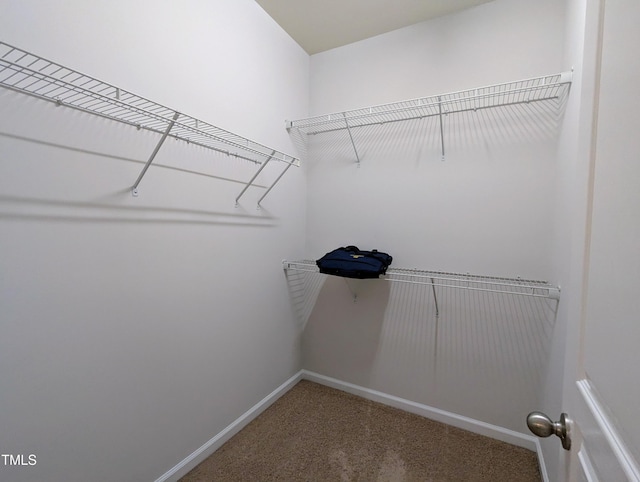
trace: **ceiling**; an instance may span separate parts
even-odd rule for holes
[[[440,16],[445,15],[486,3],[493,0],[255,0],[261,7],[310,55],[358,41]]]

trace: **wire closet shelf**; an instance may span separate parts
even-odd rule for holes
[[[452,114],[525,104],[542,103],[549,105],[551,109],[559,113],[568,94],[572,79],[572,71],[481,87],[472,89],[373,106],[290,121],[286,123],[286,130],[307,136],[343,130],[347,130],[358,164],[360,159],[353,131],[363,127],[439,116],[442,161],[445,156],[445,143],[443,127],[443,117]]]
[[[185,114],[120,88],[0,41],[0,85],[5,88],[88,113],[163,135],[143,171],[133,187],[134,195],[139,182],[166,138],[170,137],[240,159],[259,164],[261,169],[272,159],[286,164],[285,172],[291,165],[300,166],[299,159]],[[244,188],[252,184],[257,174]]]
[[[560,296],[560,287],[552,285],[545,281],[529,280],[525,279],[487,276],[403,268],[389,268],[381,278],[387,281],[465,290],[489,292],[558,300]],[[305,260],[293,261],[283,260],[283,268],[287,270],[320,273],[315,260]]]
[[[286,124],[288,129],[297,129],[303,133],[311,135],[343,129],[443,115],[525,103],[559,101],[564,99],[571,83],[572,72],[555,74],[472,89],[391,103],[290,121]]]

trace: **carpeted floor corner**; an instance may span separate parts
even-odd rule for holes
[[[182,482],[225,481],[309,481],[442,482],[452,481],[537,482],[541,480],[536,454],[528,450],[437,422],[308,381],[303,380],[181,480]]]

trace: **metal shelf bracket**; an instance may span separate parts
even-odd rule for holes
[[[360,167],[360,159],[354,140],[348,121],[346,114],[347,113],[343,113],[346,128],[354,150],[357,161],[358,167]]]
[[[279,181],[293,164],[291,163],[287,163],[286,167],[269,187],[265,192],[260,198],[257,203],[259,209],[263,199],[267,196],[272,189]]]
[[[138,186],[145,174],[151,164],[162,146],[174,125],[180,114],[176,111],[171,122],[170,122],[147,162],[138,177],[132,188],[132,195],[136,198],[138,195]]]
[[[248,183],[244,187],[240,194],[236,197],[235,202],[236,207],[238,206],[239,200],[253,183],[258,176],[264,169],[272,158],[276,151],[272,151],[271,155],[263,162]]]
[[[442,108],[442,100],[441,96],[438,96],[439,121],[440,127],[441,150],[441,161],[445,161],[445,157],[444,136],[443,129]]]

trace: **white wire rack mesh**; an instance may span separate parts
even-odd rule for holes
[[[499,293],[559,300],[560,294],[560,287],[552,285],[545,281],[531,280],[516,278],[497,277],[423,270],[403,268],[389,268],[381,279],[393,282],[426,285],[437,287],[453,288],[466,290]],[[285,260],[283,266],[285,270],[313,272],[320,272],[314,260],[307,260],[291,261]]]
[[[144,129],[163,134],[170,131],[169,136],[235,157],[260,164],[268,160],[277,160],[293,165],[300,165],[297,158],[278,151],[190,116],[181,113],[174,119],[177,111],[115,86],[0,41],[0,85],[6,88],[72,108]]]
[[[301,133],[311,135],[338,130],[437,116],[526,103],[544,102],[555,103],[560,107],[568,92],[572,76],[572,72],[564,72],[530,79],[515,81],[456,92],[391,103],[290,121],[286,124],[289,130],[295,129]]]
[[[443,273],[435,283],[459,285],[455,287],[431,287],[430,275],[437,276],[436,272],[421,271],[428,276],[428,284],[401,283],[389,278],[397,269],[387,271],[386,280],[352,280],[319,274],[313,260],[285,262],[285,276],[292,303],[311,353],[310,363],[325,363],[327,359],[313,358],[331,352],[331,359],[352,360],[355,364],[369,359],[372,378],[392,380],[396,377],[421,381],[414,386],[414,397],[436,396],[457,400],[471,386],[491,404],[491,387],[499,386],[508,396],[509,404],[517,402],[526,405],[539,394],[547,366],[558,306],[558,300],[537,296],[517,296],[482,290],[472,290],[460,288],[480,279],[505,284],[515,284],[519,290],[531,283],[526,281]],[[406,270],[411,275],[420,274],[420,270]],[[354,339],[358,339],[358,350],[354,349]],[[532,282],[537,287],[542,282]]]

